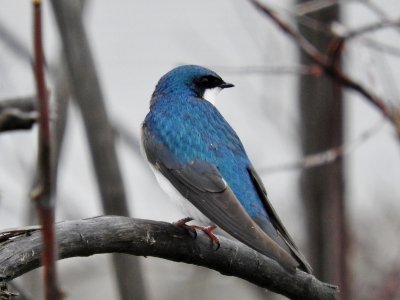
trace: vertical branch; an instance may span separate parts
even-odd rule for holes
[[[36,185],[32,191],[32,198],[35,202],[37,207],[39,218],[43,228],[42,235],[44,243],[42,258],[44,266],[45,296],[47,300],[60,299],[61,295],[57,285],[56,266],[55,230],[54,221],[55,217],[54,212],[54,204],[52,196],[51,148],[48,95],[45,82],[42,39],[42,29],[41,0],[33,0],[34,16],[34,58],[35,66],[34,70],[38,99],[39,121],[38,172],[38,180]]]
[[[346,262],[347,252],[347,233],[345,203],[344,194],[343,162],[340,158],[331,164],[321,166],[311,169],[304,170],[302,174],[302,187],[308,231],[311,262],[317,276],[334,283],[340,286],[342,299],[351,299],[349,295],[348,271]],[[337,147],[343,144],[343,118],[344,112],[342,88],[339,83],[326,76],[318,77],[301,77],[300,84],[300,105],[302,146],[304,155]],[[300,29],[304,39],[312,43],[319,53],[324,53],[328,64],[340,70],[342,48],[340,44],[315,31],[300,25]],[[315,19],[329,23],[339,19],[339,9],[336,5],[325,9],[316,11],[311,15]],[[302,63],[311,63],[312,59],[302,51],[301,58]]]
[[[81,17],[79,1],[53,0],[51,2],[63,45],[71,86],[71,92],[81,111],[89,144],[96,177],[105,214],[111,214],[123,216],[129,216],[129,210],[115,146],[114,133],[111,126],[107,112],[100,82],[96,70],[91,49]],[[120,254],[113,254],[113,263],[121,299],[146,299],[146,292],[138,258]]]

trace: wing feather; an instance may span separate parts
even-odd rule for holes
[[[142,139],[145,151],[148,159],[172,184],[176,189],[214,223],[240,241],[261,253],[275,260],[288,271],[293,273],[299,264],[289,253],[282,248],[263,231],[251,218],[244,209],[216,167],[208,162],[196,160],[183,164],[161,143],[157,143],[155,138],[150,136],[151,134],[144,124],[142,134]]]
[[[279,217],[269,200],[267,194],[266,190],[260,178],[252,166],[251,165],[247,168],[253,180],[254,184],[255,184],[260,197],[261,198],[269,216],[272,224],[275,228],[280,236],[301,265],[301,267],[305,272],[312,273],[312,269],[311,267],[303,255],[297,247]]]

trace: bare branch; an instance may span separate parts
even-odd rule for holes
[[[264,174],[276,173],[276,172],[293,170],[300,169],[304,170],[327,164],[332,163],[338,159],[343,157],[351,153],[358,147],[369,139],[381,129],[384,123],[385,119],[383,119],[372,127],[365,131],[358,137],[354,140],[349,143],[343,144],[337,147],[332,148],[318,153],[308,155],[304,157],[299,161],[262,168],[259,171]]]
[[[18,39],[12,31],[4,25],[0,19],[0,39],[4,44],[4,45],[8,47],[10,52],[11,53],[15,55],[20,59],[22,59],[28,61],[32,66],[33,64],[33,60],[30,52],[26,46],[25,46],[24,42]]]
[[[51,136],[49,110],[49,104],[44,72],[44,55],[42,41],[42,13],[40,0],[33,0],[33,18],[34,24],[33,28],[34,56],[34,60],[35,64],[34,69],[38,101],[39,119],[39,124],[38,176],[38,181],[31,194],[35,201],[40,221],[43,227],[42,234],[44,245],[44,250],[42,254],[42,259],[44,263],[44,271],[45,293],[47,300],[54,300],[61,299],[61,294],[57,282],[55,236],[54,220],[55,219],[52,183],[51,154]]]
[[[168,223],[114,216],[103,216],[83,220],[62,222],[57,224],[56,229],[58,240],[59,258],[65,258],[115,252],[124,253],[141,256],[151,256],[203,266],[220,272],[225,275],[235,276],[294,299],[306,299],[310,300],[337,299],[338,295],[337,287],[318,281],[314,276],[298,270],[293,275],[285,271],[279,264],[238,242],[220,236],[221,246],[218,251],[213,248],[208,237],[199,231],[198,239],[193,239],[185,230]],[[42,250],[42,243],[39,230],[30,234],[12,238],[12,242],[6,242],[0,243],[2,250],[0,254],[0,273],[5,281],[11,280],[31,270],[40,266],[40,254]]]
[[[38,117],[35,106],[36,97],[29,96],[31,97],[26,97],[11,99],[0,100],[0,132],[15,130],[22,130],[31,129]]]
[[[400,19],[398,20],[385,20],[367,25],[357,29],[352,30],[346,33],[346,34],[343,38],[346,40],[348,40],[359,36],[365,34],[378,30],[383,29],[389,27],[396,27],[400,26]]]
[[[34,124],[37,120],[37,113],[33,112],[34,113],[29,113],[21,111],[17,109],[7,109],[0,111],[0,132],[18,130],[22,130],[31,129]]]
[[[371,103],[382,112],[382,114],[390,120],[394,126],[399,137],[400,137],[400,114],[396,108],[387,106],[384,100],[370,91],[361,84],[355,81],[341,71],[331,59],[322,53],[307,40],[297,31],[276,15],[268,6],[261,3],[257,0],[250,0],[254,6],[265,14],[284,32],[290,36],[309,58],[321,67],[325,73],[344,86],[353,90],[361,94]],[[333,53],[341,50],[340,41],[338,39]]]
[[[36,104],[37,100],[37,96],[26,96],[24,97],[19,97],[7,99],[4,99],[0,101],[0,113],[2,110],[9,109],[17,109],[21,111],[27,112],[31,112],[35,111],[37,106]]]
[[[37,231],[41,229],[41,226],[38,226],[35,225],[31,226],[26,226],[19,228],[6,229],[0,232],[0,243],[4,241],[10,240],[10,239],[23,234],[29,234],[32,232]]]
[[[338,4],[338,0],[311,0],[309,1],[304,2],[295,5],[295,10],[298,15],[304,15],[316,12],[320,10],[325,9]]]
[[[367,38],[363,38],[359,41],[363,44],[373,50],[385,53],[393,56],[400,57],[400,49],[391,45],[380,42]]]
[[[132,152],[136,155],[140,156],[141,157],[140,143],[140,139],[136,137],[133,135],[133,131],[122,123],[114,119],[112,122],[113,130],[117,138],[118,138],[127,145]]]
[[[338,32],[332,24],[328,24],[315,19],[306,14],[308,13],[317,11],[321,9],[326,8],[330,6],[328,2],[332,3],[338,0],[326,0],[326,6],[321,3],[322,5],[318,4],[319,0],[312,0],[302,4],[298,4],[295,9],[291,9],[285,8],[285,11],[297,18],[297,22],[302,25],[315,31],[325,35],[329,37],[333,38],[338,36]],[[400,49],[390,45],[374,40],[370,38],[357,35],[359,41],[365,46],[373,50],[383,52],[389,55],[400,57]],[[384,15],[379,14],[382,18],[381,23],[386,23],[393,22],[393,20],[391,21]],[[399,29],[398,24],[398,19],[393,26],[391,26],[395,29]],[[310,11],[306,11],[308,10],[307,3],[311,4]],[[367,5],[367,4],[371,2],[363,0],[363,4]],[[373,28],[375,26],[379,27],[378,23],[374,23]],[[304,7],[306,8],[303,12],[303,5],[307,5]],[[368,31],[368,28],[362,29]],[[375,28],[370,29],[375,31]],[[320,1],[324,2],[325,0]],[[368,27],[369,25],[365,26]]]
[[[66,61],[68,69],[71,86],[71,92],[80,108],[82,113],[93,161],[93,165],[95,169],[99,188],[101,193],[102,203],[105,210],[108,214],[113,214],[124,215],[128,214],[128,208],[120,170],[115,149],[114,140],[114,135],[109,120],[101,86],[96,70],[88,39],[82,23],[81,17],[77,3],[69,1],[51,1],[53,9],[61,36],[63,43]]]
[[[91,49],[83,23],[81,13],[82,6],[79,1],[57,0],[52,0],[51,3],[60,34],[69,74],[71,92],[79,107],[82,114],[90,149],[104,212],[110,214],[129,216],[129,210],[115,146],[114,133],[107,112],[101,85],[97,73]],[[119,257],[113,255],[114,267],[122,298],[126,298],[123,294],[130,293],[132,298],[143,299],[147,298],[139,263],[135,257]]]

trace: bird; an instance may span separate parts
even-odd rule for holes
[[[239,241],[260,253],[274,260],[288,272],[293,273],[298,268],[308,273],[312,272],[311,267],[296,245],[272,206],[260,177],[255,170],[237,134],[214,105],[216,96],[221,90],[233,87],[233,84],[225,82],[217,73],[204,67],[195,65],[184,65],[172,69],[160,78],[151,97],[150,110],[143,121],[141,131],[141,143],[146,157],[160,185],[183,210],[188,217],[176,222],[178,226],[195,229],[201,229],[208,234],[211,240],[219,244],[219,240],[212,232],[217,226]],[[205,227],[185,224],[193,219],[209,225]]]

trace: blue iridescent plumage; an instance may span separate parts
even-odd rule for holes
[[[190,65],[176,68],[162,77],[156,87],[150,103],[150,110],[143,124],[143,144],[149,162],[169,180],[177,190],[213,222],[249,246],[277,260],[284,266],[290,269],[298,265],[305,270],[310,270],[306,262],[296,247],[270,204],[261,181],[254,170],[242,144],[237,134],[214,106],[203,98],[205,91],[216,88],[220,89],[233,86],[224,82],[217,74],[203,67]]]
[[[154,131],[156,137],[163,143],[183,162],[188,162],[194,159],[200,159],[215,165],[223,176],[251,217],[268,222],[269,218],[247,170],[250,162],[239,138],[231,127],[212,104],[189,94],[181,93],[177,95],[175,93],[159,97],[155,101],[150,112],[144,121],[149,124],[149,129]]]

